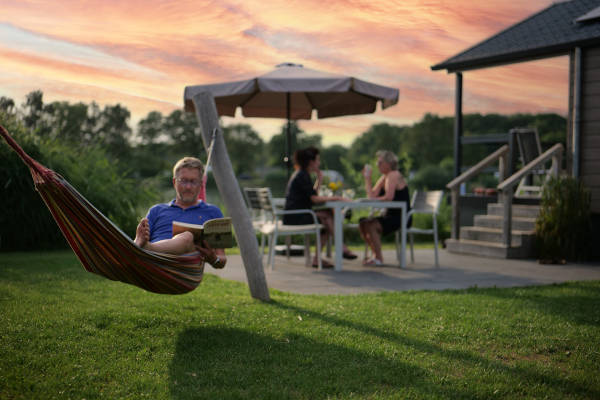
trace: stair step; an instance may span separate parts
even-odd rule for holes
[[[477,226],[468,226],[466,227],[461,227],[460,232],[460,238],[467,240],[475,240],[489,242],[502,243],[502,230],[500,229]],[[523,245],[528,246],[534,242],[535,232],[528,230],[527,231],[521,230],[512,230],[511,235],[511,242],[512,246],[519,246]]]
[[[480,227],[485,227],[490,228],[501,229],[503,225],[503,217],[495,215],[474,215],[474,225]],[[535,222],[536,218],[513,217],[511,227],[513,230],[530,231],[535,230]]]
[[[512,204],[512,214],[513,218],[515,217],[532,218],[537,218],[540,210],[540,206],[536,205],[526,205]],[[487,205],[487,211],[488,215],[503,216],[504,209],[502,208],[504,207],[502,203],[491,203]]]
[[[451,239],[447,239],[445,243],[447,251],[453,253],[468,254],[488,257],[501,258],[527,258],[535,256],[532,249],[521,246],[509,248],[500,243],[474,240],[458,239],[460,240]]]

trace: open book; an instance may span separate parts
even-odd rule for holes
[[[177,221],[173,221],[173,236],[188,230],[194,234],[194,243],[201,245],[203,240],[206,240],[209,245],[213,248],[229,248],[233,247],[233,239],[231,221],[230,217],[207,220],[203,225],[186,223]]]

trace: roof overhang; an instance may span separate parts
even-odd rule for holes
[[[444,62],[431,66],[433,71],[446,69],[448,73],[452,73],[492,67],[509,64],[525,62],[567,55],[577,47],[585,47],[599,43],[597,39],[590,39],[590,40],[573,43],[569,43],[529,50],[525,50],[508,54],[503,54],[472,60],[461,62]]]

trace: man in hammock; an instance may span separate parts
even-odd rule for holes
[[[199,199],[199,195],[202,189],[202,181],[204,169],[204,165],[199,159],[192,157],[185,157],[177,162],[173,169],[173,185],[177,197],[169,203],[158,204],[151,207],[146,217],[141,220],[137,228],[135,242],[138,246],[151,251],[174,254],[182,254],[200,252],[204,260],[216,268],[223,268],[227,261],[224,249],[212,249],[205,241],[201,247],[194,243],[193,234],[187,231],[172,237],[172,222],[177,221],[195,224],[202,224],[208,220],[224,217],[220,209]]]

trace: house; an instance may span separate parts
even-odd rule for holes
[[[431,66],[432,70],[445,70],[456,75],[456,93],[454,139],[455,177],[459,175],[461,162],[462,126],[462,84],[465,71],[567,55],[569,60],[568,120],[566,138],[567,147],[565,154],[567,173],[581,180],[591,192],[591,210],[593,214],[594,233],[600,242],[600,61],[600,0],[574,0],[558,2],[516,24],[438,64]]]

